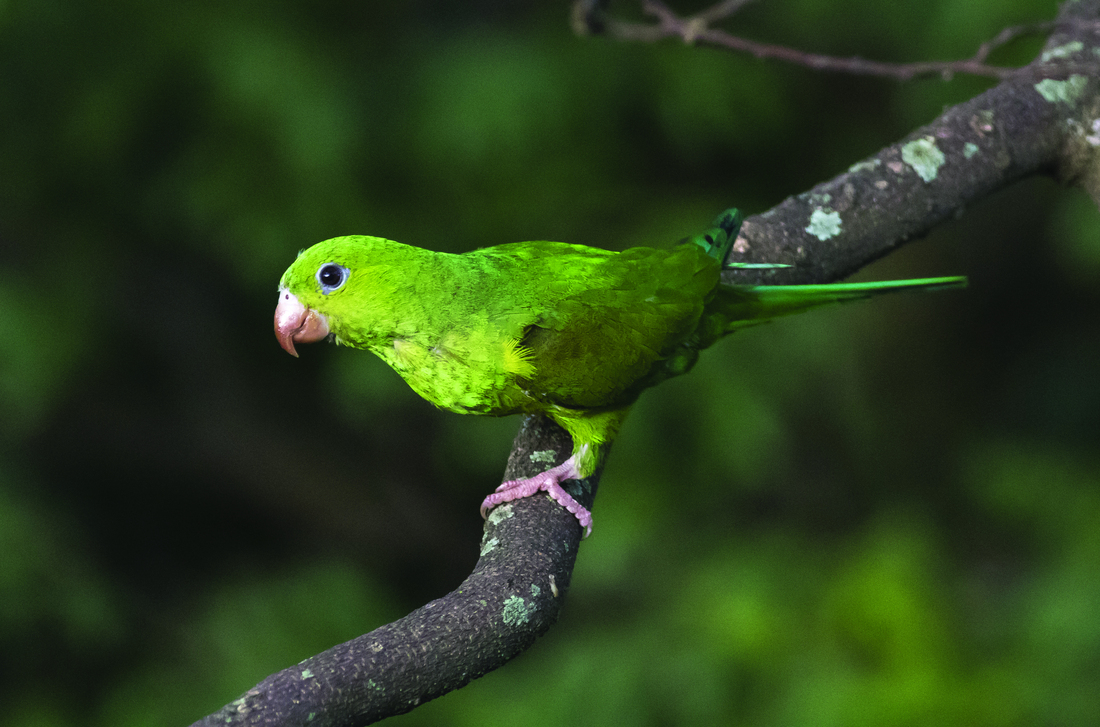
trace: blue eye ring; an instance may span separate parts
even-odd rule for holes
[[[315,277],[321,288],[321,292],[326,295],[342,287],[346,282],[350,276],[350,271],[346,268],[334,262],[328,262],[321,266],[318,270]]]

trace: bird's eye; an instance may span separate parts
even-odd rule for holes
[[[335,263],[326,263],[317,272],[316,277],[322,289],[322,293],[327,294],[341,287],[347,280],[349,271],[345,268]]]

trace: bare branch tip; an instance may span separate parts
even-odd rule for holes
[[[1098,30],[1098,24],[1093,21],[1048,21],[1005,27],[993,38],[981,44],[972,57],[964,60],[934,62],[894,63],[828,56],[739,37],[711,27],[712,23],[729,18],[753,0],[723,0],[687,18],[681,18],[662,0],[640,0],[643,13],[657,19],[657,25],[617,22],[600,15],[598,29],[589,12],[586,16],[585,27],[591,32],[606,32],[620,39],[651,42],[672,36],[681,38],[686,45],[699,43],[748,54],[760,59],[774,59],[820,71],[837,72],[907,81],[924,77],[938,77],[948,82],[957,74],[977,75],[1003,80],[1021,71],[1019,68],[990,65],[985,62],[992,52],[1022,35],[1049,33],[1062,27],[1086,25],[1088,30]],[[603,8],[602,0],[578,0],[574,8]]]

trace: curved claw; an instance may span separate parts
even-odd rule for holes
[[[322,339],[329,335],[329,325],[325,316],[303,305],[295,296],[285,289],[281,289],[279,302],[276,309],[274,319],[276,336],[282,348],[295,357],[298,356],[294,344],[314,342]]]

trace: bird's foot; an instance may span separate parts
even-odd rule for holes
[[[564,508],[575,516],[585,531],[584,538],[588,537],[592,530],[592,515],[561,487],[560,482],[571,479],[576,480],[582,479],[574,463],[575,458],[571,457],[562,464],[529,478],[503,482],[494,493],[485,498],[481,506],[481,514],[485,518],[489,510],[502,503],[530,496],[540,491],[544,491]]]

